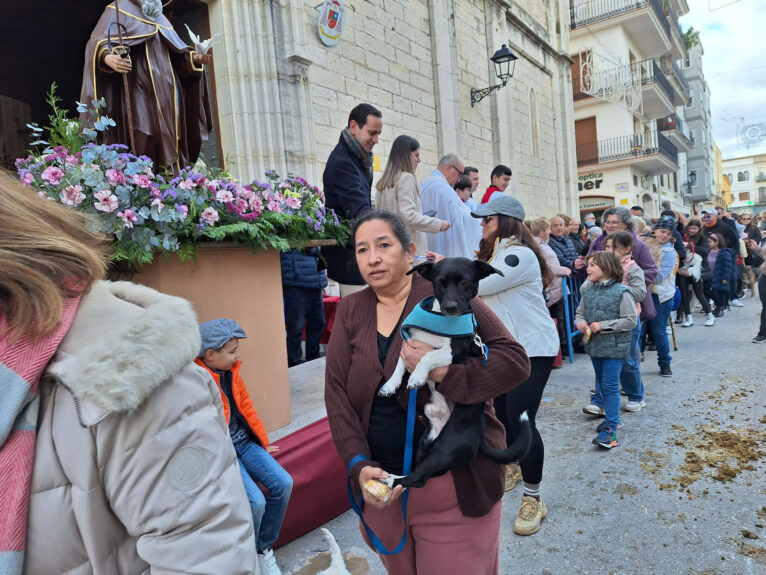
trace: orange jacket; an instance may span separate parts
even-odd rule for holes
[[[268,436],[266,430],[255,409],[244,382],[239,373],[241,361],[237,361],[231,369],[232,375],[232,393],[236,406],[248,425],[252,433],[258,440],[264,448],[269,445]],[[220,390],[227,426],[230,418],[230,409],[229,402],[221,387],[220,380],[220,376],[205,365],[199,357],[194,361],[205,369],[210,373],[217,384]]]

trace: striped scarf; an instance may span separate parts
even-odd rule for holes
[[[350,132],[349,128],[345,128],[342,132],[342,136],[349,148],[351,152],[362,164],[366,172],[368,180],[371,182],[373,178],[373,167],[374,153],[367,153],[356,139]]]
[[[57,328],[49,335],[36,339],[25,337],[12,342],[5,320],[0,316],[0,574],[15,575],[22,573],[24,555],[31,480],[34,461],[36,430],[39,404],[38,385],[42,374],[71,325],[79,302],[77,298],[65,301],[62,319]]]

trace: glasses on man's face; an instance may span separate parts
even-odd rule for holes
[[[714,217],[710,214],[706,214],[702,216],[702,219],[710,219]]]
[[[463,175],[463,170],[459,169],[458,167],[453,164],[451,164],[449,165],[459,173],[457,174]]]

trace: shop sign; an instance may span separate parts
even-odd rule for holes
[[[593,173],[583,174],[578,177],[578,191],[600,189],[603,182],[604,181],[603,174],[599,172],[595,172]]]
[[[580,198],[580,211],[591,210],[599,210],[615,206],[614,198],[608,197],[590,197],[586,198]]]
[[[326,46],[333,46],[338,42],[342,34],[345,22],[345,7],[342,0],[325,0],[320,8],[319,23],[318,21],[320,39]]]

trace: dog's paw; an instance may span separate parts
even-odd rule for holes
[[[380,388],[378,395],[382,397],[386,397],[394,395],[398,387],[398,383],[393,382],[389,381]]]
[[[425,384],[426,380],[420,377],[414,372],[409,378],[407,388],[410,389],[419,389]]]

